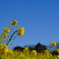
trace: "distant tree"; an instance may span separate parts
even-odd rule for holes
[[[31,50],[29,51],[36,50],[38,52],[44,52],[42,51],[47,50],[46,46],[39,43],[38,44],[34,46],[35,45],[29,46],[25,46],[27,47]],[[14,50],[21,51],[25,48],[23,47],[18,46],[14,47]]]
[[[35,50],[38,52],[42,52],[47,49],[46,46],[39,43],[35,46]]]
[[[23,51],[24,48],[19,46],[17,46],[13,48],[13,50],[22,51]]]

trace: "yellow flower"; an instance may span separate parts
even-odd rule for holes
[[[10,49],[7,51],[11,54],[13,54],[13,51]]]
[[[6,46],[3,50],[4,53],[7,53],[8,51],[7,47]]]
[[[10,24],[12,25],[16,25],[18,22],[19,21],[13,20],[14,21]]]
[[[20,36],[24,35],[24,31],[23,33],[22,31],[17,34]]]
[[[8,34],[4,32],[4,33],[1,34],[5,37],[8,37]]]
[[[6,47],[7,46],[4,42],[3,46]]]
[[[28,50],[30,48],[26,47],[25,46],[24,50]]]
[[[6,32],[10,32],[10,30],[8,27],[1,29],[4,30]]]
[[[55,49],[55,53],[56,51],[59,55],[59,49]]]
[[[50,51],[49,50],[44,50],[44,54],[48,54],[46,55],[50,54]]]
[[[0,44],[1,47],[3,44]]]
[[[54,46],[56,46],[58,44],[54,41],[53,41],[50,43]]]
[[[36,50],[32,50],[31,52],[33,55],[37,55],[37,51]]]
[[[26,56],[22,53],[20,53],[19,57],[24,57]]]
[[[25,57],[20,58],[23,59],[33,59],[27,56]]]
[[[18,34],[20,36],[24,35],[24,28],[22,27],[23,28],[19,28],[18,31],[19,31]]]
[[[24,27],[20,28],[17,30],[20,31],[24,32]]]
[[[3,49],[3,47],[0,47],[0,49]]]
[[[5,43],[4,44],[0,44],[0,49],[4,49],[2,48],[7,47]]]
[[[23,51],[24,52],[30,52],[29,48],[27,47],[25,47]]]
[[[0,49],[3,49],[3,44],[0,44]]]

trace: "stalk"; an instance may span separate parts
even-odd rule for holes
[[[17,31],[16,29],[15,33],[14,31],[10,38],[6,45],[8,45],[14,35]]]

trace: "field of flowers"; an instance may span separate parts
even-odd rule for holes
[[[8,49],[8,45],[10,45],[12,43],[10,42],[12,40],[15,39],[15,36],[14,35],[17,34],[18,36],[21,36],[24,35],[25,30],[24,30],[24,27],[22,27],[20,28],[20,27],[16,27],[17,30],[14,31],[14,32],[11,31],[12,29],[11,29],[11,26],[14,26],[17,25],[18,21],[14,20],[12,22],[10,22],[10,24],[6,27],[1,30],[3,30],[3,33],[0,34],[0,59],[58,59],[58,55],[52,55],[51,52],[49,49],[48,50],[44,50],[44,53],[38,53],[36,50],[33,50],[31,52],[28,47],[26,47],[23,49],[23,51],[17,51],[17,50]],[[53,41],[51,42],[51,46],[56,46],[57,45],[57,43]],[[55,49],[55,51],[59,54],[59,49]],[[12,33],[11,33],[12,32]]]
[[[27,46],[24,51],[24,52],[19,51],[21,52],[10,50],[8,49],[7,51],[6,49],[4,53],[0,55],[1,57],[1,59],[58,59],[58,57],[56,55],[52,56],[52,54],[47,50],[46,49],[45,53],[38,53],[34,50],[30,51],[32,52],[28,51]]]

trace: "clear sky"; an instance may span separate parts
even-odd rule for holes
[[[25,29],[25,35],[20,37],[21,36],[17,36],[15,40],[10,42],[14,44],[12,45],[10,45],[9,48],[11,49],[16,46],[20,46],[31,45],[36,45],[38,42],[45,45],[49,45],[50,42],[53,41],[59,42],[59,0],[0,0],[0,34],[2,31],[2,29],[8,25],[7,22],[11,22],[12,20],[16,20],[15,19],[19,22],[17,26],[24,27]]]

